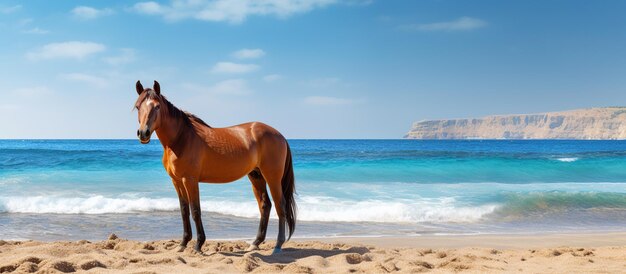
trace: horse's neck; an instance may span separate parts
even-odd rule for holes
[[[184,139],[188,139],[193,132],[193,128],[188,128],[190,126],[179,120],[169,115],[165,115],[164,119],[162,121],[162,126],[158,129],[156,131],[160,141],[164,148],[170,148],[176,150],[184,141]]]

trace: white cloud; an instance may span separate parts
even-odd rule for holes
[[[149,1],[151,2],[144,2],[136,3],[133,7],[137,12],[145,14],[154,15],[164,13],[164,11],[163,7],[159,4],[155,2]]]
[[[249,94],[251,92],[248,86],[246,81],[242,79],[232,79],[219,82],[210,88],[213,93],[220,94],[243,95]]]
[[[304,99],[304,103],[311,105],[324,106],[328,106],[347,105],[352,104],[356,101],[354,100],[345,98],[341,98],[325,96],[309,96]]]
[[[111,65],[120,65],[129,63],[134,61],[136,58],[135,49],[125,48],[121,50],[121,54],[116,56],[112,56],[103,58],[104,61]]]
[[[254,64],[243,64],[228,62],[217,62],[219,63],[215,64],[211,70],[212,73],[222,73],[241,74],[250,72],[255,71],[259,69],[259,66]]]
[[[52,59],[58,58],[83,59],[91,55],[104,51],[107,48],[101,44],[92,42],[70,41],[69,42],[51,43],[44,46],[37,50],[27,53],[26,57],[31,60]]]
[[[194,84],[183,84],[183,88],[190,91],[194,91],[208,94],[212,94],[217,95],[217,94],[228,95],[244,95],[249,94],[253,91],[248,87],[246,80],[242,79],[231,79],[227,80],[221,81],[211,86],[202,86]]]
[[[402,29],[410,30],[423,31],[465,31],[472,30],[484,27],[488,24],[486,21],[480,19],[468,17],[462,17],[455,20],[446,22],[440,22],[424,24],[416,24],[401,26]]]
[[[23,33],[32,34],[47,34],[51,32],[49,31],[44,29],[38,28],[40,27],[36,27],[28,30],[23,31]]]
[[[244,21],[250,16],[275,16],[281,18],[285,18],[295,14],[308,12],[314,9],[328,6],[334,4],[341,3],[337,0],[267,0],[263,1],[237,0],[172,0],[169,5],[162,5],[153,1],[136,3],[133,8],[137,12],[152,15],[162,15],[166,20],[173,21],[185,19],[195,19],[205,21],[240,23]],[[345,4],[360,3],[364,1],[350,1]]]
[[[108,8],[101,9],[97,9],[92,7],[84,6],[79,6],[74,8],[71,12],[75,17],[86,20],[94,19],[105,16],[113,14],[114,12],[112,9]]]
[[[261,49],[242,49],[233,53],[233,56],[238,59],[253,59],[263,57],[266,53]]]
[[[20,5],[14,5],[16,6],[6,7],[0,7],[0,13],[4,14],[8,14],[13,13],[18,11],[23,7]]]
[[[70,73],[68,74],[64,74],[60,75],[61,78],[66,80],[78,82],[82,82],[94,87],[101,88],[107,86],[108,82],[107,80],[101,77],[91,75],[82,73]]]
[[[263,77],[263,80],[266,82],[275,82],[282,79],[283,77],[282,75],[276,74],[270,74],[272,75],[267,75]]]

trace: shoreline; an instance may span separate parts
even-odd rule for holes
[[[551,231],[545,231],[522,233],[497,232],[493,233],[457,233],[409,234],[405,235],[399,234],[391,234],[375,235],[371,234],[361,235],[319,236],[293,236],[289,241],[296,242],[305,242],[310,241],[356,243],[361,244],[373,244],[381,247],[400,248],[430,247],[437,244],[442,247],[455,248],[473,246],[490,247],[513,248],[520,247],[520,244],[510,244],[499,242],[504,239],[512,239],[525,240],[524,244],[543,247],[552,247],[559,243],[566,245],[580,244],[588,246],[605,246],[603,241],[597,241],[603,238],[610,238],[613,244],[626,246],[626,231],[608,230],[596,230],[592,231],[582,232],[565,231],[561,232]],[[0,241],[11,242],[39,242],[43,243],[89,241],[98,241],[102,239],[54,240],[46,240],[22,238],[0,238]],[[251,237],[213,238],[207,235],[207,241],[224,242],[251,242],[255,239]],[[146,239],[125,238],[122,233],[113,235],[130,241],[143,242],[178,240],[177,237]],[[268,233],[266,241],[272,241],[275,235]]]
[[[268,241],[260,246],[262,250],[250,252],[245,251],[249,244],[241,240],[208,240],[203,247],[204,256],[193,252],[193,240],[183,253],[176,252],[179,240],[138,241],[121,239],[113,236],[106,240],[92,242],[83,240],[50,242],[0,240],[0,272],[58,272],[85,271],[101,273],[198,273],[244,273],[248,272],[263,273],[345,273],[426,272],[443,273],[463,271],[472,273],[487,272],[527,272],[576,273],[603,272],[616,273],[626,269],[626,232],[607,233],[554,233],[542,235],[451,235],[392,237],[349,237],[295,238],[285,244],[281,254],[271,255],[274,241]]]
[[[584,232],[564,231],[560,232],[554,231],[545,231],[522,233],[496,232],[460,233],[435,233],[413,234],[385,234],[377,235],[373,234],[355,235],[301,236],[294,235],[289,241],[296,242],[318,241],[323,242],[338,242],[368,244],[372,244],[383,247],[400,248],[431,247],[432,244],[439,244],[443,247],[455,248],[471,246],[512,248],[521,246],[517,244],[503,244],[498,242],[503,239],[522,239],[542,247],[550,247],[559,242],[566,244],[580,244],[592,246],[601,246],[602,241],[598,242],[598,238],[609,238],[618,245],[626,245],[626,231],[612,230],[594,230]],[[58,242],[99,241],[103,239],[95,238],[71,239],[57,239],[47,240],[23,238],[0,238],[0,241],[11,242],[36,242],[47,243]],[[224,242],[252,242],[255,238],[251,237],[214,238],[207,235],[207,241]],[[177,237],[172,237],[148,239],[124,237],[124,233],[114,234],[118,237],[126,240],[140,242],[180,240]],[[273,241],[275,236],[268,232],[266,241]]]

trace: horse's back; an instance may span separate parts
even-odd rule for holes
[[[277,130],[266,124],[259,122],[250,122],[229,127],[221,128],[212,128],[206,132],[204,138],[207,150],[204,154],[205,158],[203,162],[204,171],[201,177],[205,178],[204,182],[225,182],[237,179],[247,174],[255,168],[260,166],[264,162],[280,162],[280,166],[284,163],[286,147],[286,140]]]
[[[282,170],[287,152],[288,146],[286,139],[278,130],[262,122],[250,122],[230,127],[230,130],[246,129],[245,130],[250,143],[254,144],[254,148],[256,152],[256,161],[258,167],[272,165],[274,165]]]
[[[264,123],[260,122],[251,122],[253,123],[249,123],[251,128],[251,135],[260,140],[268,139],[271,140],[284,141],[285,139],[281,133],[277,130],[270,126]]]

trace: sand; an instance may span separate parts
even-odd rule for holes
[[[283,252],[279,255],[271,255],[273,241],[263,244],[260,251],[244,252],[248,245],[245,241],[207,241],[203,248],[205,256],[193,252],[191,246],[181,253],[176,251],[178,240],[166,240],[143,242],[120,239],[115,237],[97,242],[82,241],[72,242],[0,241],[0,273],[51,273],[74,272],[109,273],[256,273],[383,273],[394,272],[403,273],[426,272],[440,273],[459,272],[474,273],[501,272],[556,273],[626,273],[626,233],[594,234],[512,235],[486,236],[452,236],[353,238],[296,239],[285,244]]]

